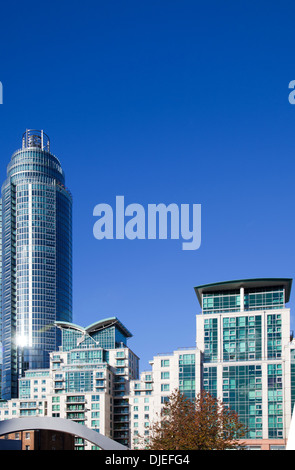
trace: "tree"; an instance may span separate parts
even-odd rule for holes
[[[183,395],[179,390],[175,390],[170,396],[168,401],[163,407],[159,421],[154,423],[150,429],[149,450],[216,450],[235,449],[242,448],[241,441],[245,436],[246,432],[245,426],[240,422],[237,414],[232,410],[226,407],[222,402],[205,391],[201,391],[194,400],[190,400]]]

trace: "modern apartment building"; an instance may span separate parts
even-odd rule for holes
[[[226,404],[237,412],[240,418],[248,426],[247,444],[255,448],[274,448],[285,445],[288,433],[294,401],[291,390],[291,357],[293,349],[290,334],[290,309],[286,308],[290,295],[292,279],[253,279],[234,281],[198,286],[195,290],[203,313],[197,316],[197,345],[203,351],[202,380],[202,387],[221,399]]]
[[[143,445],[143,437],[148,443],[149,429],[151,424],[159,419],[161,409],[171,392],[177,388],[189,398],[193,398],[201,389],[205,389],[236,411],[249,430],[245,444],[252,449],[277,449],[285,447],[291,420],[291,415],[295,402],[295,344],[290,333],[290,309],[285,306],[289,302],[292,279],[248,279],[203,285],[194,288],[202,310],[197,316],[196,350],[177,350],[170,354],[155,356],[151,362],[152,370],[141,374],[140,380],[131,383],[130,407],[131,411],[130,417],[132,442],[134,448]]]
[[[154,422],[158,421],[164,404],[169,400],[169,396],[175,389],[179,389],[187,398],[193,399],[200,390],[201,378],[201,351],[196,348],[182,348],[170,353],[156,355],[150,363],[153,370],[142,372],[139,380],[130,382],[130,426],[131,438],[130,445],[135,449],[143,448],[149,442],[150,428]]]
[[[3,353],[2,364],[2,399],[17,397],[17,389],[18,379],[25,370],[49,367],[49,353],[56,350],[60,342],[60,335],[54,324],[55,320],[72,321],[72,197],[65,185],[65,176],[59,160],[50,151],[50,140],[43,131],[27,130],[23,136],[21,149],[13,154],[7,168],[7,177],[2,187],[1,212],[1,265],[0,274],[2,299],[1,306],[1,320]]]
[[[87,426],[125,445],[129,445],[130,439],[129,414],[129,387],[130,381],[138,377],[139,358],[127,347],[127,341],[132,335],[116,317],[111,317],[97,322],[86,328],[66,322],[56,322],[61,332],[62,342],[59,350],[50,354],[50,369],[28,370],[19,381],[19,398],[0,403],[0,420],[16,417],[42,416],[66,418]],[[77,450],[86,450],[93,449],[92,445],[78,437],[74,445]]]

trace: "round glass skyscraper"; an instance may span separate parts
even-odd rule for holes
[[[53,324],[58,320],[71,322],[72,318],[72,197],[65,185],[65,176],[58,159],[50,153],[50,142],[48,137],[43,131],[27,130],[23,136],[22,148],[14,153],[7,168],[7,178],[2,187],[2,339],[3,353],[2,376],[2,399],[17,397],[18,378],[28,369],[44,368],[49,367],[49,353],[57,349],[60,343],[59,331]]]

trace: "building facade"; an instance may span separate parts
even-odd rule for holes
[[[14,153],[7,168],[7,177],[2,187],[1,212],[1,292],[2,296],[1,309],[2,343],[3,348],[2,369],[2,399],[17,397],[18,379],[25,370],[49,367],[49,353],[56,350],[60,342],[60,335],[54,324],[56,320],[71,321],[72,317],[72,196],[65,186],[65,176],[59,161],[50,151],[49,139],[43,131],[27,130],[23,137],[22,148]]]
[[[251,279],[198,286],[195,290],[203,313],[197,316],[197,345],[203,351],[202,378],[202,387],[238,413],[240,419],[248,428],[246,443],[252,448],[277,448],[285,446],[291,419],[291,414],[294,404],[294,391],[291,387],[291,380],[293,347],[290,335],[290,309],[285,306],[289,302],[292,279]]]
[[[26,431],[22,431],[11,433],[0,438],[0,450],[74,450],[75,448],[75,437],[71,434],[48,430],[30,430]],[[13,447],[8,445],[12,440],[16,445]]]
[[[19,398],[0,402],[0,420],[13,418],[39,416],[57,417],[73,420],[107,436],[124,445],[129,446],[130,438],[129,413],[129,387],[130,381],[138,377],[139,365],[139,358],[127,347],[127,341],[132,335],[115,316],[95,323],[85,328],[66,322],[57,322],[57,327],[61,330],[62,344],[58,351],[50,353],[50,365],[49,369],[30,370],[26,371],[24,377],[19,379]],[[80,438],[76,438],[75,450],[92,450],[94,446]]]
[[[249,449],[278,449],[285,448],[295,401],[295,343],[290,332],[290,309],[285,306],[289,302],[292,279],[250,279],[197,286],[195,290],[202,312],[196,316],[197,331],[196,336],[196,349],[178,350],[166,355],[160,354],[151,361],[152,370],[142,373],[139,381],[133,381],[130,386],[130,406],[131,442],[134,448],[142,448],[148,441],[151,425],[159,419],[161,409],[173,390],[178,389],[189,398],[193,398],[203,389],[221,400],[226,405],[237,412],[241,421],[246,425],[248,432],[244,442]]]
[[[130,382],[130,429],[131,437],[130,444],[133,449],[141,449],[148,445],[152,425],[159,420],[162,408],[169,399],[169,395],[178,388],[188,399],[192,399],[200,392],[201,376],[201,351],[196,348],[182,348],[170,353],[157,355],[150,362],[152,369],[149,371],[142,372],[139,379]]]

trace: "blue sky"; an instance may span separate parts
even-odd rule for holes
[[[201,311],[192,287],[196,285],[232,279],[294,276],[294,234],[295,106],[288,102],[288,83],[295,78],[294,45],[295,34],[294,23],[295,6],[293,1],[275,2],[160,0],[139,1],[54,1],[7,2],[1,6],[0,25],[0,77],[4,90],[4,104],[0,106],[0,179],[4,181],[7,164],[14,150],[21,146],[21,137],[26,128],[43,129],[51,137],[51,151],[59,157],[66,174],[66,182],[74,197],[73,224],[74,256],[74,322],[85,326],[103,318],[116,315],[134,335],[128,345],[141,357],[141,369],[147,369],[149,360],[156,354],[195,344],[195,315]],[[124,195],[126,204],[137,202],[145,207],[150,203],[202,204],[202,244],[198,251],[182,251],[180,240],[96,240],[93,235],[93,206],[103,202],[114,206],[116,195]],[[294,312],[294,292],[289,305]]]

